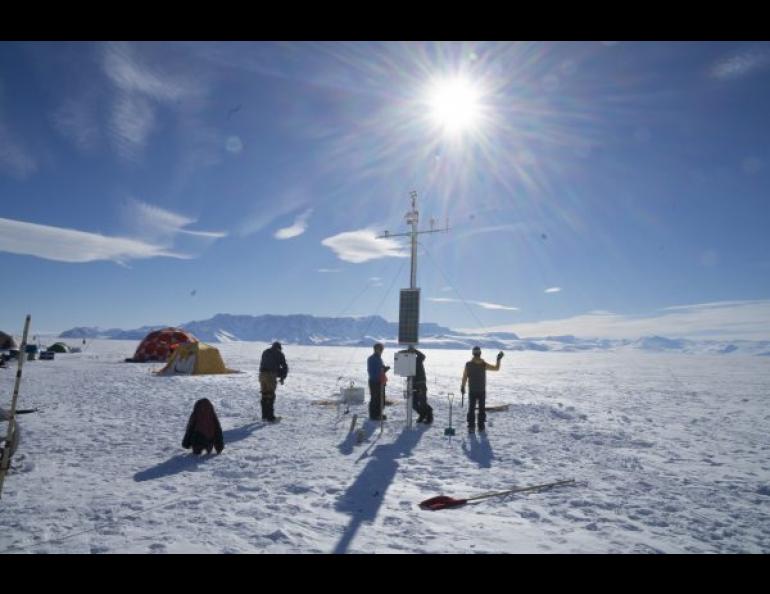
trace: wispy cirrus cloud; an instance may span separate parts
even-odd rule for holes
[[[633,339],[645,336],[658,335],[676,338],[768,340],[770,336],[770,300],[754,300],[750,301],[728,301],[667,307],[645,315],[622,315],[604,311],[595,311],[568,318],[485,328],[489,331],[513,331],[522,336],[541,336],[570,334],[582,337],[617,338]]]
[[[344,261],[355,263],[361,263],[372,260],[390,257],[409,257],[403,247],[397,240],[385,238],[378,239],[376,233],[370,229],[363,229],[355,231],[344,232],[325,239],[321,243],[334,251],[338,258]]]
[[[247,236],[261,231],[277,219],[288,215],[302,208],[309,210],[308,206],[311,201],[312,194],[310,190],[300,186],[296,186],[283,192],[277,197],[256,197],[254,211],[244,216],[237,229],[237,233],[241,236]]]
[[[115,100],[111,117],[110,129],[114,146],[119,155],[126,160],[134,160],[145,146],[155,123],[155,110],[148,99],[137,95],[123,94]]]
[[[706,303],[665,307],[660,311],[668,311],[690,313],[694,312],[715,311],[736,308],[743,308],[749,306],[756,306],[770,303],[768,300],[734,300],[732,301],[710,302]]]
[[[308,209],[296,217],[295,220],[291,226],[279,229],[275,232],[274,237],[277,239],[281,240],[293,238],[303,234],[307,229],[308,225],[307,221],[314,209]]]
[[[161,238],[181,234],[208,239],[219,239],[227,236],[227,232],[217,231],[201,231],[184,228],[198,221],[196,219],[155,206],[136,199],[129,199],[126,204],[126,213],[128,221],[138,235],[145,237]]]
[[[553,293],[557,293],[562,291],[562,288],[560,287],[552,287],[545,289],[545,291],[544,292],[548,294]]]
[[[138,55],[137,46],[121,42],[107,44],[103,56],[103,65],[104,71],[107,76],[117,88],[128,93],[138,93],[159,101],[171,102],[200,92],[199,84],[191,78],[182,76],[177,73],[161,70],[156,63],[149,63]]]
[[[20,179],[25,179],[37,169],[37,163],[30,152],[21,141],[13,137],[3,121],[0,119],[0,170],[3,170]]]
[[[119,237],[7,219],[0,219],[0,251],[34,256],[55,261],[77,263],[105,260],[124,263],[130,260],[163,257],[191,259],[197,256],[190,253],[182,253],[172,248],[179,236],[211,241],[225,237],[228,233],[219,231],[203,231],[186,229],[197,220],[135,199],[130,199],[125,203],[123,215],[133,237]]]
[[[504,305],[482,301],[477,301],[467,300],[464,302],[471,304],[490,310],[518,311],[520,308]],[[443,303],[462,303],[461,299],[442,297],[431,297],[427,299],[432,302]]]
[[[65,228],[0,218],[0,251],[23,255],[29,255],[50,260],[72,263],[80,263],[104,260],[124,263],[129,260],[159,257],[168,257],[184,259],[193,258],[188,255],[169,251],[166,247],[135,239],[109,236]]]
[[[340,269],[334,268],[336,269],[324,268],[320,268],[316,270],[320,273],[334,273],[339,272],[342,270]]]
[[[94,101],[90,95],[85,94],[77,100],[71,98],[67,100],[50,115],[51,122],[58,132],[73,142],[77,148],[85,151],[95,149],[101,137],[100,128]]]
[[[126,160],[135,160],[144,148],[155,126],[156,118],[156,104],[161,103],[172,103],[187,97],[200,95],[203,91],[203,87],[191,77],[187,77],[169,69],[161,70],[156,63],[139,56],[139,46],[121,42],[106,44],[102,56],[102,67],[105,74],[112,84],[115,94],[111,112],[109,128],[113,144],[119,155]]]
[[[731,80],[740,78],[748,75],[770,65],[770,53],[767,49],[753,48],[726,57],[720,60],[712,67],[710,72],[713,77],[722,80]]]
[[[465,238],[481,234],[505,232],[509,233],[526,229],[526,225],[520,222],[516,223],[504,224],[496,225],[492,225],[468,229],[469,230],[463,231],[456,236],[459,238]]]

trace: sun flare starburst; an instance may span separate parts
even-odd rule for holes
[[[436,125],[449,134],[456,134],[471,130],[478,125],[481,108],[479,89],[468,79],[459,77],[435,81],[429,89],[427,102],[431,119]]]

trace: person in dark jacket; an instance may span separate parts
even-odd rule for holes
[[[369,416],[371,420],[379,421],[387,418],[383,413],[383,409],[385,397],[384,391],[387,380],[386,374],[390,367],[384,365],[382,358],[382,354],[384,350],[384,345],[380,343],[373,344],[374,353],[367,360],[367,368],[368,372],[370,393],[369,410]]]
[[[182,443],[182,447],[186,449],[192,448],[194,454],[199,456],[205,448],[207,454],[211,453],[212,449],[216,449],[217,454],[221,453],[224,448],[223,434],[220,423],[211,402],[207,398],[197,400],[190,416]]]
[[[422,352],[411,346],[407,350],[407,352],[412,352],[417,354],[416,367],[416,374],[413,380],[413,398],[412,407],[418,414],[417,423],[431,424],[433,421],[433,408],[427,404],[427,383],[424,362],[426,356]]]
[[[271,346],[262,353],[259,371],[259,377],[261,396],[262,420],[273,422],[277,420],[274,414],[274,403],[276,395],[277,383],[283,385],[289,370],[282,349],[281,343],[276,341]]]
[[[478,420],[478,427],[480,432],[484,432],[486,416],[485,409],[486,383],[486,370],[499,371],[503,353],[499,352],[497,356],[497,362],[494,366],[484,361],[481,357],[481,347],[475,346],[472,351],[473,357],[465,366],[461,386],[461,393],[465,395],[466,382],[469,388],[469,406],[467,416],[468,432],[475,432],[476,422],[475,408],[477,404],[479,409]]]

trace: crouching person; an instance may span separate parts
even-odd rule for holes
[[[204,449],[208,455],[215,448],[218,455],[224,448],[223,434],[220,423],[211,402],[204,397],[196,402],[188,422],[182,445],[183,449],[191,449],[195,455],[200,455]]]

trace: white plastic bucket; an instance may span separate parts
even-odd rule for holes
[[[365,392],[364,388],[360,387],[349,387],[340,389],[342,402],[349,404],[363,404],[365,400]]]

